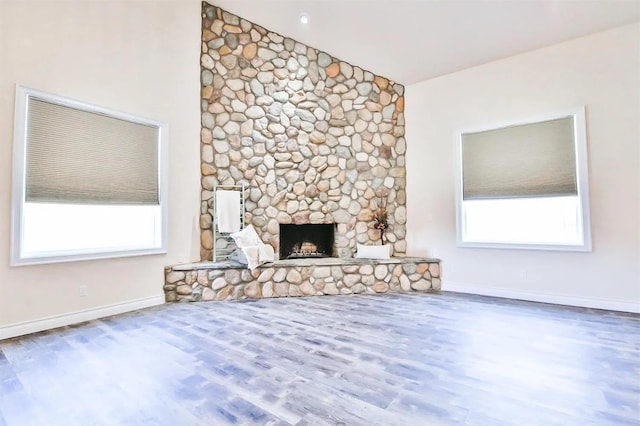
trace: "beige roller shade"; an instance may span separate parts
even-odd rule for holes
[[[564,118],[462,135],[463,189],[463,200],[478,199],[577,195],[576,159],[573,116]]]
[[[31,97],[28,104],[26,166],[26,201],[95,204],[159,204],[158,178],[159,128],[53,103]]]

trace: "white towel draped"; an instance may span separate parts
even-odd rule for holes
[[[216,190],[216,206],[215,204],[216,211],[218,232],[225,233],[239,232],[241,225],[241,191],[229,190]]]
[[[275,255],[273,247],[271,245],[260,243],[259,245],[246,247],[241,248],[247,259],[249,269],[253,270],[259,266],[265,263],[272,262],[275,260]]]
[[[231,234],[238,248],[240,248],[246,258],[249,269],[253,270],[264,263],[275,261],[275,255],[273,247],[268,244],[264,244],[251,224],[249,224],[246,228],[239,232]]]

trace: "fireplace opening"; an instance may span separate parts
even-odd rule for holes
[[[334,257],[335,224],[280,224],[280,259],[309,258]]]

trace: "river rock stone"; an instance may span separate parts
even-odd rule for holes
[[[250,298],[261,298],[261,291],[260,284],[256,281],[248,283],[244,287],[244,295]]]
[[[185,273],[181,271],[171,271],[166,275],[165,280],[167,283],[171,283],[172,284],[184,279],[185,277]]]
[[[426,280],[422,279],[418,280],[418,281],[411,283],[411,287],[413,290],[424,291],[430,289],[431,285],[431,283]]]

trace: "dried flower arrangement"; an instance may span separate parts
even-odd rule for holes
[[[380,234],[381,242],[384,246],[385,243],[384,234],[389,227],[388,218],[388,213],[386,205],[386,200],[380,197],[375,210],[373,214],[374,224],[374,228],[379,230]]]

